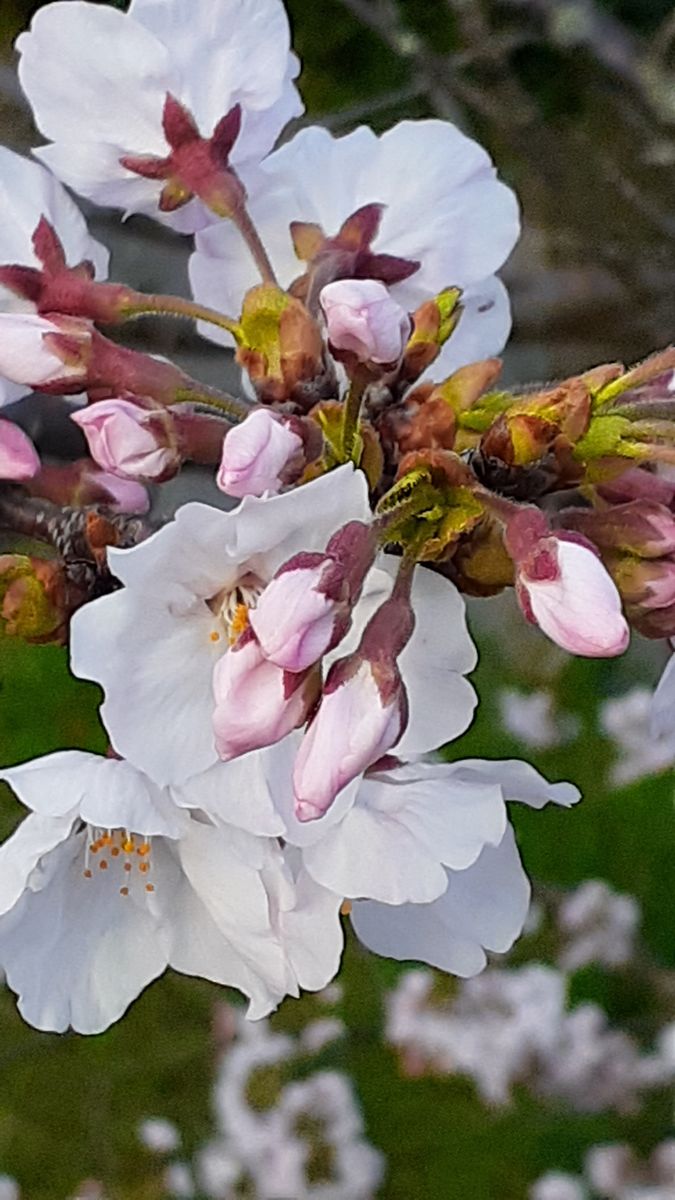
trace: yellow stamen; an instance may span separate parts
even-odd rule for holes
[[[229,640],[230,644],[234,644],[246,629],[249,623],[248,612],[249,610],[247,605],[241,602],[236,605],[230,626]]]

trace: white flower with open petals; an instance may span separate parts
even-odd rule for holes
[[[451,284],[463,288],[465,309],[457,329],[432,369],[436,379],[463,365],[495,354],[504,346],[511,325],[507,293],[495,274],[512,250],[519,233],[518,206],[513,192],[498,180],[487,152],[449,123],[438,120],[403,121],[379,137],[365,126],[339,139],[318,126],[303,130],[263,162],[255,188],[250,193],[250,210],[283,288],[304,275],[308,259],[318,254],[323,258],[316,286],[337,278],[378,279],[387,284],[395,301],[410,311]],[[195,298],[230,313],[239,313],[245,292],[257,282],[254,269],[241,251],[236,232],[225,223],[200,232],[189,269]],[[202,326],[204,335],[228,345],[228,335]],[[340,269],[328,257],[339,242]],[[294,222],[295,249],[289,229]]]
[[[421,960],[461,976],[475,974],[485,966],[485,950],[505,952],[521,931],[528,910],[530,891],[506,814],[505,800],[520,800],[536,809],[551,801],[567,807],[578,799],[577,789],[566,783],[550,785],[526,762],[461,761],[453,763],[388,759],[343,790],[323,818],[304,825],[294,817],[287,793],[288,744],[270,755],[266,768],[275,800],[286,824],[286,843],[297,846],[304,870],[314,882],[352,901],[351,917],[358,935],[373,951],[393,958]]]
[[[366,477],[348,465],[284,495],[262,498],[248,497],[234,510],[226,512],[195,502],[178,509],[175,519],[143,543],[129,550],[109,552],[110,567],[125,588],[82,607],[72,620],[72,665],[76,674],[99,682],[107,695],[101,713],[115,750],[160,783],[179,783],[218,760],[213,727],[214,700],[212,686],[215,665],[247,626],[248,612],[280,566],[297,552],[321,550],[345,520],[368,520],[370,513]]]
[[[86,260],[93,264],[97,280],[104,280],[107,275],[109,255],[107,249],[88,234],[85,220],[63,187],[42,165],[18,155],[5,147],[0,147],[0,203],[2,211],[0,226],[0,268],[9,267],[28,268],[28,272],[38,272],[45,266],[37,255],[33,241],[33,235],[41,219],[45,218],[53,228],[62,245],[67,265],[73,267]],[[20,295],[0,276],[0,314],[35,313],[35,305],[24,295]],[[0,377],[0,406],[18,399],[30,389],[25,385]],[[2,334],[4,342],[10,338],[9,328]]]
[[[164,134],[163,117],[167,93],[190,113],[203,139],[210,139],[220,121],[237,105],[242,106],[242,125],[229,160],[246,182],[247,172],[271,149],[285,124],[303,109],[293,81],[299,65],[291,51],[287,16],[279,0],[133,0],[127,13],[85,0],[58,0],[37,12],[29,30],[18,39],[20,81],[33,109],[36,124],[50,143],[36,153],[65,184],[97,203],[162,217],[183,232],[191,232],[213,218],[199,200],[191,199],[175,211],[162,214],[158,208],[163,182],[128,170],[120,161],[125,158],[165,158],[173,148]]]
[[[168,967],[238,988],[250,998],[249,1017],[260,1017],[273,1009],[288,989],[297,992],[298,982],[271,919],[271,899],[285,883],[285,869],[275,836],[284,828],[272,805],[259,763],[219,765],[179,789],[160,788],[128,763],[77,751],[64,751],[0,772],[31,812],[0,849],[0,964],[27,1020],[40,1029],[61,1031],[70,1026],[82,1033],[98,1032],[117,1020],[142,989]]]

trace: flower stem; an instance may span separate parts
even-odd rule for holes
[[[254,406],[241,399],[220,391],[205,384],[195,382],[177,390],[172,398],[171,404],[189,403],[203,406],[222,413],[236,423],[242,422],[253,410]]]
[[[244,203],[237,205],[232,215],[232,219],[239,231],[249,250],[264,283],[278,286],[278,282],[273,268],[265,247]]]
[[[146,315],[168,316],[206,322],[229,332],[236,338],[239,331],[239,325],[236,320],[213,309],[174,295],[136,293],[137,299],[124,308],[124,316],[131,319]]]

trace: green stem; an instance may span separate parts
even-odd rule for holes
[[[170,295],[137,293],[138,298],[125,307],[124,314],[129,320],[146,315],[168,316],[201,321],[214,325],[229,332],[236,338],[239,328],[237,321],[207,306],[201,305],[177,296]]]
[[[254,406],[249,404],[242,400],[204,384],[196,383],[178,389],[172,399],[172,404],[187,403],[204,406],[221,412],[237,423],[242,422],[253,410]]]

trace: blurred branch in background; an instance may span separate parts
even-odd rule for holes
[[[578,342],[588,335],[602,347],[601,356],[632,357],[672,338],[672,298],[675,286],[673,183],[675,160],[675,78],[672,70],[675,12],[667,12],[650,37],[637,33],[591,0],[446,0],[444,7],[454,46],[439,52],[436,30],[421,31],[417,22],[421,6],[397,0],[341,0],[348,10],[406,64],[410,88],[423,97],[431,113],[470,127],[488,146],[502,170],[511,176],[522,201],[526,224],[526,236],[508,271],[519,338],[555,342],[555,369],[579,367],[582,349]]]

